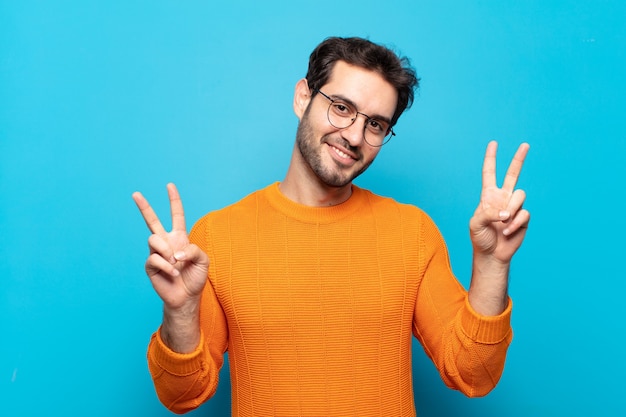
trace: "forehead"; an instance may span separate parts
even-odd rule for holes
[[[348,99],[354,103],[361,112],[381,115],[391,118],[395,110],[397,103],[397,90],[379,74],[380,73],[349,64],[343,61],[337,61],[334,67],[327,83],[322,87],[322,91],[327,94],[337,97],[337,96]]]

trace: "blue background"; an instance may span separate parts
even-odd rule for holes
[[[189,226],[205,212],[229,204],[258,188],[284,178],[297,122],[292,110],[293,86],[305,74],[308,54],[324,37],[358,35],[389,45],[411,58],[423,83],[413,108],[400,119],[396,136],[357,184],[424,208],[437,222],[449,245],[454,270],[465,286],[468,282],[472,255],[466,226],[479,197],[482,156],[488,140],[498,139],[500,179],[519,142],[528,141],[532,146],[519,185],[528,192],[527,207],[533,215],[527,241],[513,261],[511,284],[515,336],[500,385],[486,398],[468,399],[444,386],[417,342],[414,346],[415,397],[419,416],[624,416],[623,293],[625,139],[626,1],[360,1],[356,2],[252,1],[211,2],[35,0],[0,0],[0,255],[2,270],[0,300],[0,416],[170,416],[155,397],[145,360],[146,343],[160,321],[161,305],[143,271],[148,232],[130,196],[141,189],[164,220],[169,220],[165,183],[177,182],[185,203]],[[229,415],[230,397],[227,371],[216,397],[191,415]]]

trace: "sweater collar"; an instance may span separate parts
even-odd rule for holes
[[[288,217],[307,223],[331,223],[350,215],[363,206],[366,201],[366,192],[362,189],[352,184],[352,195],[344,202],[335,206],[321,207],[317,207],[307,206],[293,201],[283,195],[279,188],[279,181],[270,185],[264,189],[264,194],[271,206]]]

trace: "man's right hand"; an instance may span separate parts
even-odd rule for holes
[[[194,351],[200,340],[199,315],[200,298],[207,279],[209,260],[206,254],[195,244],[190,244],[187,234],[183,206],[178,192],[174,184],[168,184],[167,188],[169,197],[172,221],[172,230],[167,232],[147,200],[139,192],[135,192],[132,196],[152,234],[148,239],[150,254],[145,265],[145,269],[155,290],[164,303],[164,315],[161,330],[161,337],[165,344],[173,350],[182,353]]]

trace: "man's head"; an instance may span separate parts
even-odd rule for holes
[[[307,77],[296,84],[294,99],[294,111],[300,120],[296,137],[296,145],[286,181],[295,178],[297,183],[317,184],[323,188],[344,191],[349,195],[351,182],[368,168],[379,152],[384,141],[392,132],[392,127],[402,112],[411,104],[418,81],[407,60],[400,58],[388,49],[359,38],[330,38],[321,43],[311,55]]]
[[[396,89],[398,96],[396,108],[390,124],[394,126],[401,114],[413,104],[414,92],[418,87],[419,81],[407,58],[399,56],[389,49],[362,38],[348,38],[330,37],[319,44],[311,54],[306,79],[313,95],[327,83],[337,62],[342,61],[355,66],[379,73],[384,79]]]

